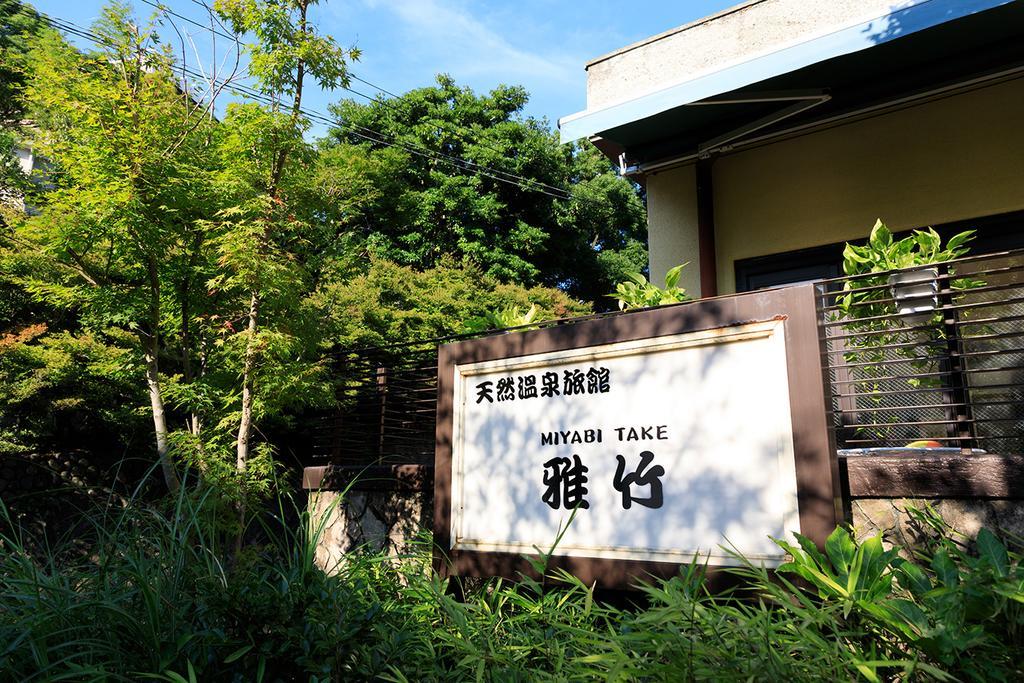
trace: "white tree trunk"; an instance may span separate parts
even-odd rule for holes
[[[152,411],[158,458],[164,479],[168,489],[171,493],[175,493],[179,490],[180,482],[178,475],[170,459],[168,443],[168,432],[165,412],[159,378],[159,369],[157,353],[157,340],[155,334],[145,342],[145,354],[146,376]]]
[[[248,325],[248,336],[244,361],[242,379],[242,401],[237,446],[236,468],[239,473],[246,470],[250,447],[250,441],[252,422],[253,394],[252,377],[255,363],[257,322],[259,311],[259,298],[257,293],[253,290],[251,297]]]

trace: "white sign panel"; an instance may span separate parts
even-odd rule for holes
[[[699,555],[712,566],[736,563],[720,546],[732,547],[748,558],[774,565],[785,557],[769,537],[781,538],[799,526],[783,321],[770,321],[686,334],[454,366],[454,403],[451,529],[452,549],[520,553],[546,552],[576,511],[555,555],[684,563]]]

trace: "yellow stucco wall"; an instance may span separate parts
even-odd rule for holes
[[[651,177],[648,181],[649,263],[652,282],[660,286],[664,283],[664,276],[668,269],[688,261],[689,265],[683,269],[679,284],[693,297],[700,297],[700,284],[696,200],[696,183],[695,166],[691,165],[670,170]]]
[[[719,293],[734,292],[735,260],[865,237],[876,218],[881,217],[894,231],[1024,209],[1024,79],[1018,79],[722,156],[713,165]],[[659,273],[666,262],[684,260],[697,261],[693,166],[651,176],[648,181],[652,273]]]

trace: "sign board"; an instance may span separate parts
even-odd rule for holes
[[[772,539],[797,531],[824,534],[836,524],[833,478],[825,426],[819,354],[794,354],[794,346],[817,345],[810,288],[795,288],[795,292],[753,294],[585,322],[572,326],[487,338],[444,347],[439,365],[440,405],[435,534],[458,573],[507,574],[520,555],[548,551],[562,533],[552,557],[580,576],[612,586],[640,572],[668,573],[696,558],[714,567],[737,564],[726,548],[773,567],[786,559]],[[823,520],[812,516],[804,480],[816,468],[824,480],[811,488],[827,500]],[[807,374],[793,364],[810,364],[817,373],[816,389],[794,397],[793,380]],[[754,297],[768,298],[781,308],[768,317],[742,317]],[[708,305],[731,300],[732,316]],[[821,424],[799,424],[808,414]]]

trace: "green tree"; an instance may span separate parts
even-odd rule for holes
[[[131,339],[119,340],[106,334],[49,330],[45,323],[23,326],[16,334],[0,335],[0,457],[29,452],[63,451],[84,448],[96,454],[103,450],[116,452],[140,439],[149,439],[145,416],[139,414],[137,407],[145,398],[140,358]]]
[[[209,211],[210,193],[204,114],[174,83],[171,51],[161,48],[151,26],[137,26],[125,5],[108,5],[94,28],[104,43],[98,52],[83,55],[54,34],[45,35],[33,53],[32,76],[24,93],[38,123],[37,148],[51,161],[50,188],[33,199],[41,213],[15,226],[12,241],[17,250],[10,258],[15,282],[35,298],[61,310],[72,311],[83,331],[135,341],[143,362],[158,457],[168,488],[176,490],[179,481],[169,454],[169,428],[160,362],[170,344],[164,333],[168,319],[178,320],[196,284],[190,275],[203,239],[199,220]]]
[[[371,254],[420,269],[433,267],[450,254],[502,281],[557,286],[576,297],[607,305],[602,298],[624,274],[646,266],[644,205],[633,184],[616,176],[610,164],[590,145],[561,145],[545,121],[521,115],[528,96],[522,87],[500,86],[481,96],[442,75],[435,86],[416,89],[398,98],[377,100],[367,105],[345,100],[331,108],[341,122],[329,131],[326,148],[355,147],[376,160],[374,183],[383,190],[367,212],[362,228]],[[508,183],[513,176],[531,179]]]
[[[34,10],[19,0],[0,0],[0,230],[15,218],[21,207],[21,199],[29,190],[28,178],[24,175],[14,153],[15,148],[24,136],[23,130],[25,107],[23,92],[26,83],[29,48],[43,29],[42,20]]]
[[[17,126],[23,117],[25,105],[22,93],[26,83],[27,73],[28,51],[34,37],[40,33],[43,27],[42,20],[32,7],[18,0],[0,0],[0,125],[5,127]]]
[[[360,348],[386,345],[397,342],[422,340],[465,332],[470,321],[489,313],[515,307],[525,312],[535,306],[538,320],[547,320],[591,313],[589,306],[579,303],[557,289],[502,283],[473,266],[464,266],[450,258],[444,259],[435,267],[420,271],[374,257],[366,271],[357,275],[326,278],[309,302],[328,337],[338,348]]]
[[[222,273],[211,282],[243,316],[244,326],[228,343],[241,349],[241,381],[236,444],[236,470],[244,474],[249,466],[257,393],[272,388],[267,382],[285,369],[273,360],[293,356],[302,343],[294,315],[311,284],[310,258],[324,243],[317,239],[333,224],[314,212],[325,204],[311,201],[305,182],[314,163],[312,150],[302,139],[310,124],[301,107],[307,76],[320,87],[329,90],[348,83],[347,60],[358,59],[358,51],[341,49],[331,37],[319,35],[307,17],[316,0],[216,0],[215,9],[237,34],[256,38],[246,46],[249,57],[249,71],[267,104],[250,103],[231,106],[224,122],[225,133],[221,158],[224,164],[221,184],[232,205],[219,215],[217,246]]]

